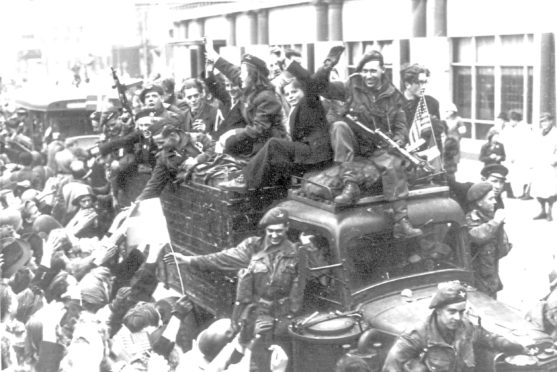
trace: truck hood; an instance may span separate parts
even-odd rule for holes
[[[373,328],[396,336],[413,326],[421,323],[432,311],[429,307],[432,298],[437,289],[436,285],[425,288],[417,289],[412,292],[410,296],[403,296],[399,293],[378,298],[359,306],[365,318]],[[467,317],[474,324],[479,324],[488,331],[524,345],[535,344],[552,343],[551,338],[547,334],[537,330],[535,326],[522,318],[520,312],[503,303],[499,302],[471,288],[468,292]]]

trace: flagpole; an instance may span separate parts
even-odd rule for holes
[[[183,281],[181,274],[179,264],[177,260],[175,252],[172,245],[171,241],[169,240],[168,244],[172,253],[176,267],[178,275],[180,282],[181,289],[182,293],[182,295],[186,295]]]

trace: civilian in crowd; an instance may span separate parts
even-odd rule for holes
[[[557,199],[557,130],[555,129],[553,117],[550,113],[543,113],[540,118],[540,131],[536,134],[534,152],[533,158],[534,162],[531,189],[532,196],[536,198],[541,208],[540,213],[533,218],[536,220],[545,219],[552,222],[552,209],[553,205]]]
[[[487,142],[482,146],[480,151],[479,160],[483,162],[485,166],[492,164],[500,164],[506,160],[505,148],[500,139],[500,136],[498,131],[492,128],[487,135]]]

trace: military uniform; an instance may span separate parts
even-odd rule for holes
[[[481,291],[487,294],[491,297],[495,298],[497,293],[503,286],[499,276],[498,265],[499,259],[503,257],[510,251],[511,247],[506,234],[504,230],[503,225],[491,219],[475,208],[466,215],[471,252],[473,259],[473,265],[475,273],[476,287]]]
[[[170,150],[164,149],[157,154],[156,159],[156,163],[151,176],[144,189],[137,199],[142,200],[160,196],[165,186],[170,182],[176,179],[178,174],[183,168],[184,161],[191,157],[196,158],[198,163],[206,162],[214,152],[215,145],[211,138],[207,135],[202,133],[185,133],[179,148]]]
[[[436,313],[434,310],[424,323],[406,332],[398,338],[388,354],[383,367],[383,372],[418,371],[428,371],[425,359],[429,350],[440,351],[445,354],[444,358],[436,358],[436,364],[446,364],[438,370],[455,372],[476,371],[476,357],[474,349],[478,346],[494,350],[501,350],[511,352],[518,352],[522,351],[522,346],[515,344],[500,336],[495,335],[478,326],[473,325],[469,320],[464,319],[460,327],[455,332],[453,341],[448,343],[438,326]]]

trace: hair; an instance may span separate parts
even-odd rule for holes
[[[31,153],[29,152],[21,152],[18,157],[18,161],[21,165],[26,166],[30,166],[33,162],[33,157]]]
[[[285,88],[289,85],[292,85],[292,87],[298,89],[303,90],[303,84],[297,78],[293,78],[289,80],[281,87],[281,92],[284,96],[285,92]]]
[[[16,319],[25,324],[35,312],[41,308],[43,304],[42,299],[42,295],[34,292],[31,288],[28,288],[22,292],[18,296],[18,306],[16,314]]]
[[[510,110],[509,113],[509,119],[513,121],[521,121],[523,118],[522,113],[516,110]]]
[[[244,97],[251,97],[250,101],[254,98],[255,94],[261,91],[266,90],[270,90],[274,91],[274,88],[267,75],[263,74],[260,70],[248,63],[243,63],[246,67],[248,72],[248,76],[246,80],[246,87],[243,93]]]
[[[410,84],[418,82],[419,74],[424,73],[428,78],[430,75],[430,71],[425,67],[418,64],[413,64],[406,67],[401,70],[401,82],[404,88],[405,82]]]
[[[44,293],[45,298],[47,302],[56,301],[60,301],[62,296],[67,290],[69,286],[68,278],[69,276],[68,272],[63,270],[58,272],[46,289]]]
[[[164,298],[156,302],[155,306],[159,313],[161,317],[162,324],[166,324],[170,321],[173,306],[176,302],[178,299],[178,297],[167,297],[169,298]]]
[[[358,64],[356,68],[356,72],[361,72],[365,64],[371,61],[379,61],[380,66],[382,67],[384,66],[384,62],[383,55],[378,51],[374,50],[372,51],[367,53],[362,56],[362,58]]]
[[[29,287],[34,277],[32,270],[27,266],[18,270],[12,277],[9,282],[10,287],[15,294],[19,294],[20,293]]]
[[[500,112],[498,116],[497,115],[497,119],[500,119],[504,121],[504,122],[508,122],[509,119],[507,113],[505,112]]]
[[[494,136],[499,134],[499,131],[492,128],[488,132],[486,138],[488,142],[492,142],[491,141]]]
[[[123,324],[133,333],[139,332],[146,327],[151,326],[157,326],[159,322],[160,318],[159,314],[155,306],[155,304],[147,302],[139,302],[131,309],[127,312],[123,319]]]
[[[193,88],[197,89],[199,93],[203,93],[204,91],[202,82],[198,79],[194,78],[189,78],[184,81],[181,91],[185,93],[186,88],[187,89],[193,89]]]
[[[161,86],[166,94],[174,94],[175,88],[175,82],[173,78],[167,78],[163,80],[162,79]]]
[[[349,355],[345,355],[340,358],[336,365],[335,372],[371,372],[370,366],[366,363],[364,359],[358,356]]]
[[[14,299],[13,291],[11,290],[10,286],[4,283],[0,283],[0,321],[2,321],[3,322],[8,313],[9,307],[11,306],[12,302]]]

